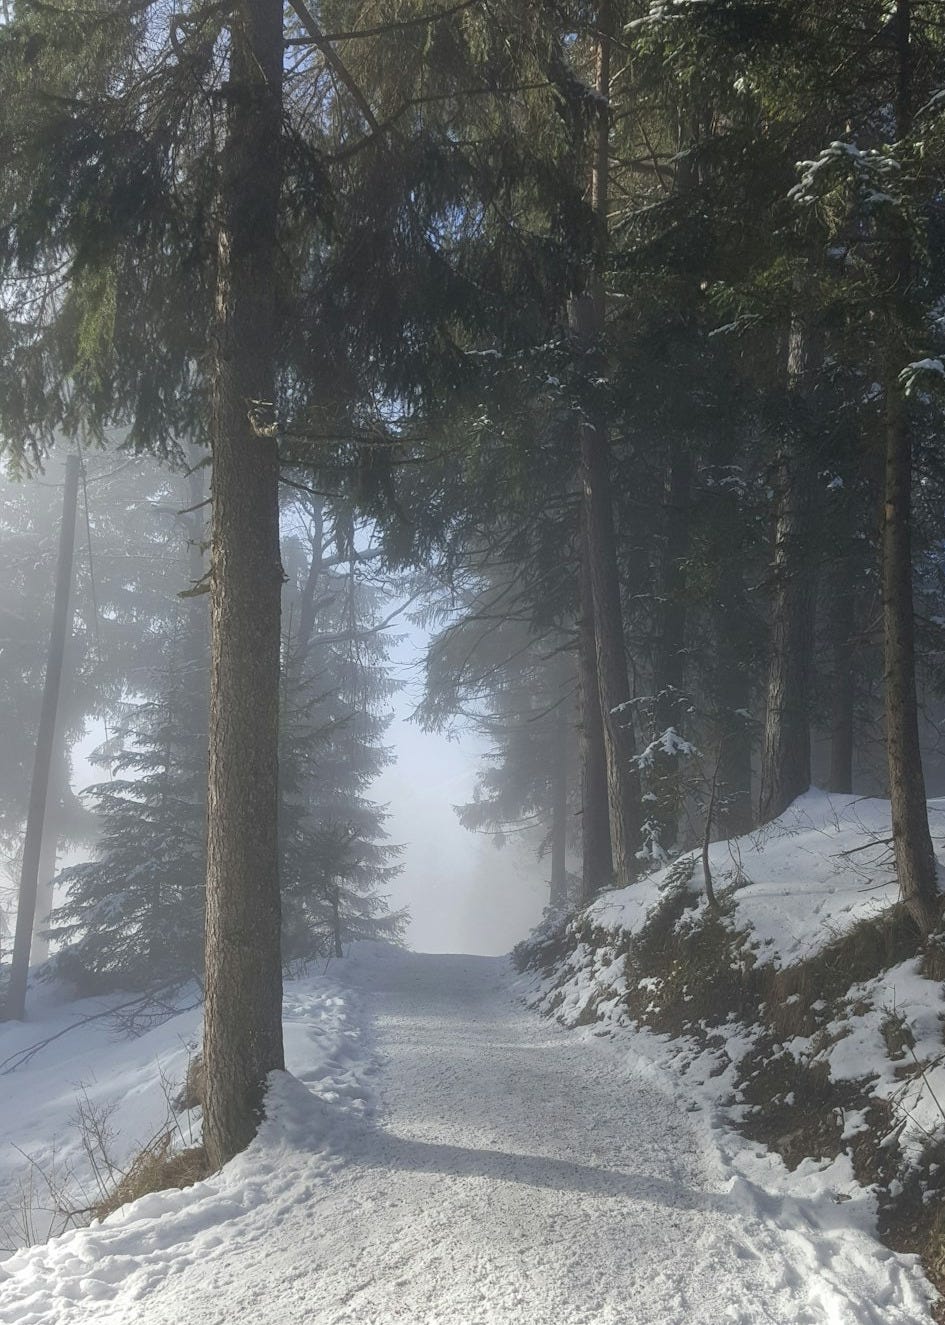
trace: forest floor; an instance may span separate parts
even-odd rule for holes
[[[187,1190],[148,1195],[103,1222],[16,1253],[0,1266],[0,1321],[8,1325],[205,1325],[249,1319],[256,1325],[661,1325],[895,1325],[929,1320],[929,1289],[914,1258],[889,1251],[874,1236],[875,1211],[861,1188],[836,1189],[836,1169],[788,1174],[780,1160],[721,1126],[706,1104],[661,1066],[652,1034],[600,1038],[591,1025],[572,1032],[526,1009],[506,960],[422,955],[367,944],[324,975],[289,984],[286,1006],[289,1075],[275,1077],[269,1115],[254,1145],[216,1177]],[[50,1124],[24,1114],[27,1090],[57,1083],[98,1063],[95,1088],[145,1093],[139,1070],[150,1045],[172,1071],[179,1067],[193,1011],[133,1041],[109,1041],[100,1020],[48,1047],[0,1084],[20,1092],[3,1124],[9,1137]],[[18,1049],[10,1037],[38,1038],[35,1026],[4,1029],[0,1055]],[[65,1012],[50,1008],[48,1026]]]

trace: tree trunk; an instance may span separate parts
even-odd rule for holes
[[[882,535],[882,589],[883,601],[885,720],[894,853],[902,898],[923,934],[931,933],[939,921],[940,905],[935,860],[929,828],[925,786],[919,739],[915,677],[914,622],[911,541],[911,500],[912,458],[908,407],[893,371],[886,384],[886,454]]]
[[[7,1019],[24,1020],[26,1015],[26,997],[30,955],[35,919],[44,830],[66,642],[69,631],[79,469],[79,456],[69,456],[66,461],[62,521],[58,553],[57,573],[50,641],[31,784],[10,978],[4,1014]]]
[[[604,888],[612,886],[613,868],[607,783],[607,761],[597,668],[597,653],[593,602],[586,542],[582,531],[581,566],[581,592],[582,614],[578,627],[581,725],[582,801],[582,903],[586,905]]]
[[[831,605],[830,634],[832,672],[830,706],[830,760],[828,788],[832,793],[852,794],[853,774],[855,687],[855,653],[853,642],[855,623],[855,601],[851,557],[845,556],[837,567],[834,578],[834,592]]]
[[[53,908],[54,894],[53,881],[55,877],[58,851],[58,835],[55,814],[49,812],[51,807],[47,806],[38,876],[37,900],[30,953],[30,965],[37,966],[48,960],[50,943],[48,935],[49,920]]]
[[[912,439],[908,405],[898,380],[898,370],[908,351],[896,323],[906,315],[912,274],[910,241],[903,222],[902,234],[894,241],[891,256],[895,290],[887,356],[885,392],[885,467],[882,527],[882,584],[884,643],[885,721],[894,854],[902,899],[923,935],[931,933],[938,925],[941,907],[934,853],[929,828],[926,795],[919,740],[915,672],[913,579],[911,537],[912,475]],[[911,129],[911,0],[896,0],[896,33],[899,77],[896,98],[896,137],[906,137]]]
[[[690,490],[692,465],[690,453],[677,437],[672,439],[666,487],[667,510],[660,590],[660,633],[654,670],[655,692],[653,734],[655,740],[671,727],[682,734],[684,712],[683,689],[685,680],[686,640],[685,562],[688,555],[690,531]],[[677,838],[680,801],[680,770],[677,758],[658,752],[654,759],[647,789],[657,797],[649,812],[655,838],[664,850],[673,846]]]
[[[230,22],[230,69],[219,222],[214,396],[212,416],[211,675],[207,881],[204,1138],[211,1164],[221,1165],[251,1142],[261,1117],[268,1074],[284,1067],[277,824],[281,566],[279,541],[278,456],[274,434],[274,363],[277,224],[280,194],[283,33],[281,0],[244,0]]]
[[[623,885],[635,879],[641,835],[641,796],[631,712],[628,705],[631,698],[624,635],[610,479],[610,444],[607,421],[600,412],[586,403],[579,422],[582,493],[587,576],[584,588],[590,588],[596,645],[599,695],[604,731],[612,855],[616,882]],[[598,113],[591,172],[591,205],[596,221],[596,242],[589,271],[587,291],[571,299],[569,317],[576,350],[583,358],[588,381],[607,371],[602,356],[606,309],[603,273],[608,240],[607,225],[609,178],[611,5],[603,0],[599,7],[596,59],[596,86]],[[587,600],[581,609],[587,616]]]
[[[331,895],[332,915],[332,927],[334,956],[338,959],[342,959],[344,955],[342,939],[342,932],[340,902],[340,884],[336,881],[333,886]]]
[[[789,342],[787,372],[791,411],[788,435],[781,444],[777,460],[777,509],[773,564],[774,591],[771,612],[770,650],[762,756],[759,816],[762,824],[775,818],[811,786],[810,705],[814,599],[813,569],[810,556],[815,478],[810,430],[814,423],[813,400],[822,359],[822,343],[797,316],[792,321]]]
[[[657,694],[655,708],[655,724],[658,731],[681,724],[679,700],[685,680],[686,642],[685,562],[689,552],[690,526],[690,492],[692,465],[690,453],[678,439],[673,439],[670,450],[670,462],[666,488],[667,513],[666,538],[661,577],[661,626],[656,668]]]
[[[559,704],[555,713],[554,763],[551,771],[552,801],[550,907],[554,910],[564,910],[567,905],[567,864],[566,860],[567,844],[569,730],[571,718],[571,702],[564,698]]]
[[[629,705],[631,698],[624,639],[612,504],[609,483],[609,448],[600,426],[585,422],[581,428],[582,475],[586,518],[587,555],[592,598],[601,717],[603,721],[612,858],[617,886],[632,882],[637,872],[636,854],[641,842],[641,798],[632,715]]]
[[[750,697],[747,681],[735,673],[732,689],[729,693],[730,704],[726,709],[723,722],[719,724],[719,748],[715,816],[716,825],[722,836],[728,838],[746,835],[754,827],[751,787],[751,725],[747,707]]]

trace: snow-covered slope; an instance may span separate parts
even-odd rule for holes
[[[570,1027],[593,1026],[593,1033],[648,1059],[704,1112],[740,1181],[790,1200],[832,1190],[843,1204],[865,1201],[892,1245],[923,1252],[940,1288],[945,1284],[945,1000],[938,951],[920,952],[916,934],[898,901],[892,863],[889,804],[884,801],[811,792],[761,832],[710,847],[710,868],[721,907],[708,907],[701,855],[696,851],[630,888],[608,892],[565,926],[541,932],[517,955],[530,970],[519,986],[527,1003]],[[941,865],[942,802],[930,802],[930,818]],[[774,1154],[750,1144],[765,1141]]]
[[[891,833],[889,801],[812,790],[797,800],[779,819],[744,837],[711,844],[708,855],[716,890],[734,885],[734,926],[749,930],[763,960],[782,965],[808,958],[844,930],[890,906],[898,897],[889,842]],[[626,889],[607,892],[588,911],[589,918],[602,928],[638,932],[662,897],[672,866]],[[945,800],[929,801],[930,822],[937,850],[945,833]],[[704,883],[700,853],[692,853],[696,861],[692,889],[702,894]]]
[[[498,959],[418,955],[369,946],[331,969],[331,979],[291,985],[286,1006],[293,1076],[274,1080],[270,1114],[255,1144],[220,1175],[189,1190],[146,1197],[100,1224],[15,1255],[0,1268],[0,1323],[12,1325],[209,1325],[248,1318],[261,1325],[716,1325],[914,1325],[928,1318],[928,1289],[912,1258],[892,1255],[874,1238],[869,1198],[837,1186],[838,1172],[810,1173],[804,1192],[787,1192],[768,1160],[718,1130],[710,1113],[654,1062],[645,1038],[600,1039],[590,1027],[574,1034],[527,1011],[513,995],[507,964]],[[114,1082],[129,1081],[146,1042],[112,1046],[109,1070]],[[21,1070],[21,1100],[28,1100],[27,1080],[41,1070],[42,1054]]]
[[[716,889],[726,894],[725,928],[742,936],[758,970],[782,971],[810,961],[862,922],[881,918],[898,899],[890,846],[889,802],[813,791],[797,800],[780,819],[743,838],[711,845],[710,866]],[[793,1035],[782,1047],[804,1066],[823,1062],[835,1082],[872,1078],[870,1095],[892,1106],[904,1155],[913,1158],[945,1124],[944,987],[920,975],[921,960],[911,956],[860,982],[850,978],[833,1005],[823,1004],[814,1033]],[[584,1020],[591,1005],[594,1018],[615,1034],[633,1024],[626,997],[636,977],[625,956],[628,942],[640,936],[678,890],[685,858],[630,887],[605,893],[581,917],[584,934],[555,969],[527,983],[527,1001],[568,1024]],[[738,1067],[764,1031],[762,1009],[756,1026],[732,1014],[723,1046],[710,1038],[708,1047],[681,1040],[665,1041],[665,1055],[691,1076],[711,1077],[710,1098],[737,1103]],[[702,861],[695,851],[688,880],[689,905],[675,929],[696,931],[707,915]],[[941,867],[943,860],[937,827],[945,828],[945,802],[932,801],[929,812]],[[655,1008],[660,1004],[666,972],[647,980]],[[848,1117],[845,1126],[850,1139],[865,1125],[861,1117]],[[890,1028],[894,1028],[901,1052],[890,1056]],[[922,1065],[922,1071],[904,1072],[902,1058]],[[698,1024],[700,995],[693,993],[693,1023]]]

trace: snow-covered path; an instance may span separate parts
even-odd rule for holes
[[[531,1325],[596,1322],[720,1320],[719,1307],[703,1315],[705,1263],[697,1254],[684,1278],[678,1274],[679,1252],[701,1242],[704,1176],[683,1118],[651,1087],[628,1087],[613,1070],[612,1055],[595,1062],[594,1045],[573,1042],[512,1003],[503,980],[503,963],[481,958],[428,956],[388,963],[365,975],[377,1049],[384,1063],[382,1127],[369,1133],[345,1185],[319,1209],[320,1278],[328,1305],[312,1319],[327,1322],[527,1322]]]
[[[910,1320],[926,1316],[884,1249],[874,1243],[868,1252],[890,1271],[856,1276],[857,1265],[831,1265],[843,1219],[838,1206],[837,1230],[803,1228],[792,1237],[725,1174],[691,1115],[638,1062],[636,1074],[606,1042],[573,1036],[523,1010],[509,995],[505,962],[469,956],[412,956],[359,969],[384,1067],[382,1127],[366,1133],[359,1155],[334,1194],[319,1205],[314,1233],[321,1301],[307,1319],[328,1323],[448,1325],[700,1325]]]
[[[920,1275],[872,1239],[861,1207],[765,1194],[728,1169],[705,1118],[687,1108],[644,1060],[590,1034],[568,1033],[523,1008],[511,995],[506,963],[488,958],[403,954],[372,947],[343,973],[367,1019],[377,1105],[362,1116],[343,1107],[331,1130],[332,1160],[305,1145],[305,1132],[323,1126],[338,1093],[324,1090],[319,1102],[285,1078],[279,1134],[194,1191],[144,1198],[140,1217],[115,1220],[25,1255],[0,1291],[0,1321],[19,1324],[217,1325],[246,1319],[253,1325],[758,1325],[914,1325],[929,1318]],[[300,1039],[311,1033],[319,1003],[300,997],[288,1008],[292,1070],[314,1084],[326,1069],[302,1070]]]

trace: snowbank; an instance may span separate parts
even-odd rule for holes
[[[287,984],[284,1009],[287,1072],[272,1075],[265,1119],[253,1144],[221,1173],[186,1190],[159,1192],[137,1200],[101,1222],[14,1252],[0,1266],[0,1321],[7,1325],[67,1325],[72,1322],[135,1321],[152,1284],[179,1276],[185,1268],[214,1264],[219,1275],[235,1257],[258,1255],[278,1237],[278,1227],[290,1209],[310,1201],[343,1162],[349,1130],[371,1110],[373,1062],[364,1042],[355,996],[329,976],[312,976]],[[198,1033],[199,1009],[190,1007],[133,1040],[117,1037],[105,1011],[119,999],[66,1004],[55,990],[39,991],[28,1025],[0,1027],[0,1053],[10,1067],[27,1048],[73,1026],[4,1078],[4,1107],[0,1127],[0,1161],[7,1188],[25,1171],[24,1152],[43,1166],[83,1165],[74,1122],[77,1089],[97,1106],[116,1101],[111,1118],[117,1154],[123,1160],[163,1125],[167,1107],[160,1076],[181,1082]],[[186,1300],[176,1303],[177,1321],[188,1320]],[[196,1118],[182,1124],[200,1134]]]

